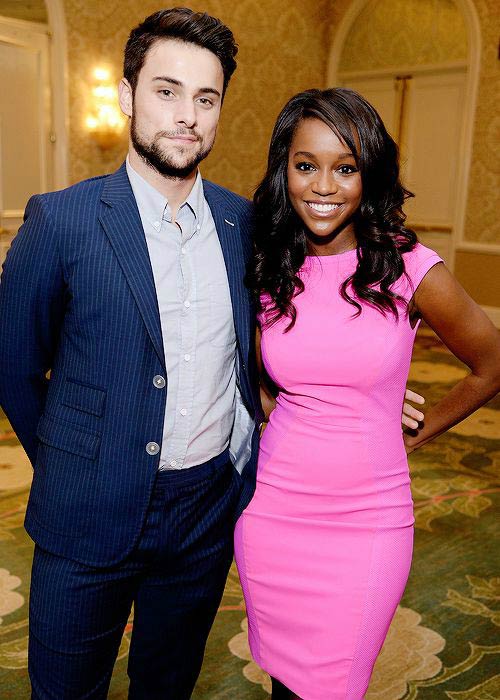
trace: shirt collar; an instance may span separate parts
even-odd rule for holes
[[[150,223],[154,224],[164,219],[171,221],[171,214],[168,199],[163,196],[160,192],[144,179],[131,165],[127,155],[126,162],[126,170],[141,216],[147,219]],[[179,208],[179,213],[183,207],[189,207],[197,222],[201,224],[203,211],[204,192],[203,191],[203,182],[199,170],[198,171],[194,184],[188,196]]]

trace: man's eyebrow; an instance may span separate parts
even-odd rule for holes
[[[153,81],[163,82],[171,84],[180,87],[184,87],[184,83],[174,78],[167,76],[154,76]],[[213,94],[219,97],[221,96],[219,91],[214,88],[210,87],[202,87],[197,90],[197,92],[205,94]]]
[[[181,87],[183,87],[183,83],[180,81],[176,79],[166,76],[155,76],[152,81],[158,81],[165,82]]]
[[[198,92],[206,94],[213,94],[219,97],[221,96],[219,91],[214,88],[209,87],[199,88]]]

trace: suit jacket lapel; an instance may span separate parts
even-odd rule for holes
[[[155,284],[143,227],[126,171],[126,167],[123,165],[118,171],[106,179],[101,198],[105,205],[99,218],[113,248],[143,319],[156,352],[164,368],[165,360]]]
[[[238,217],[225,200],[219,194],[217,190],[210,182],[204,181],[204,193],[212,214],[221,246],[228,278],[232,304],[235,329],[240,348],[246,361],[249,352],[251,312],[249,300],[249,293],[244,284],[244,278],[246,270],[246,263],[242,246]]]

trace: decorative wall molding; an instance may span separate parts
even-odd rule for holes
[[[63,0],[45,0],[48,13],[51,57],[51,77],[52,99],[54,149],[54,189],[61,189],[69,185],[69,114],[68,81],[67,36]]]
[[[455,0],[464,17],[468,33],[468,67],[465,91],[464,116],[461,147],[460,151],[463,156],[463,163],[459,170],[458,177],[457,196],[456,217],[453,234],[455,250],[466,242],[464,235],[465,229],[465,222],[468,199],[470,168],[473,147],[474,127],[480,71],[482,45],[481,30],[476,9],[472,0]]]
[[[11,239],[22,225],[24,217],[24,210],[4,210],[0,212],[0,235]],[[4,239],[3,243],[5,243]]]
[[[403,64],[388,68],[383,68],[370,70],[352,71],[339,71],[336,78],[344,80],[351,78],[359,78],[364,79],[384,77],[388,77],[393,76],[395,72],[407,74],[423,74],[434,73],[439,70],[441,72],[454,72],[458,70],[462,70],[467,69],[468,65],[467,61],[456,61],[440,64]]]
[[[2,24],[10,26],[10,30],[8,38],[10,43],[14,43],[15,34],[18,33],[21,40],[23,33],[26,29],[36,32],[41,32],[46,31],[47,35],[49,33],[47,24],[5,16],[0,13],[0,17]]]
[[[484,306],[480,306],[497,328],[500,328],[500,307]]]
[[[464,247],[468,249],[471,243],[464,238],[465,221],[468,198],[469,178],[474,132],[474,117],[476,112],[482,45],[480,25],[476,9],[472,0],[455,0],[456,6],[463,16],[467,30],[468,52],[466,64],[467,70],[465,89],[464,112],[462,131],[460,139],[460,163],[458,175],[455,215],[453,224],[452,245],[454,250]],[[350,30],[360,13],[370,0],[353,0],[346,10],[338,26],[332,41],[327,70],[328,85],[336,85],[340,77],[339,69],[342,52]],[[369,71],[362,73],[368,77],[383,76],[394,74],[394,69],[382,69],[378,71]],[[486,251],[482,245],[492,245],[495,249],[495,244],[473,244],[474,248]],[[445,71],[448,67],[445,62],[442,66]],[[437,66],[429,66],[427,68],[436,70]],[[460,60],[459,64],[463,69],[464,65]],[[426,70],[423,65],[418,70]],[[341,76],[347,76],[345,70]],[[361,76],[361,73],[356,71],[356,75]]]
[[[500,244],[488,243],[484,243],[462,240],[455,248],[456,252],[460,252],[475,253],[491,255],[500,255]]]
[[[16,219],[23,216],[24,212],[23,210],[2,210],[1,215],[2,219]]]

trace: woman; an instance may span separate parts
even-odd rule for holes
[[[262,439],[255,496],[237,523],[235,544],[237,561],[248,610],[250,646],[255,659],[273,678],[273,698],[301,698],[305,700],[359,700],[365,696],[373,666],[406,583],[412,556],[413,516],[406,454],[439,435],[489,400],[500,388],[500,334],[455,280],[435,253],[417,242],[415,234],[405,227],[402,206],[409,193],[400,184],[397,148],[374,109],[357,93],[344,89],[306,91],[292,98],[280,114],[271,141],[267,172],[255,195],[257,218],[255,261],[248,280],[260,303],[261,354],[266,373],[279,392]],[[422,317],[472,372],[426,413],[425,425],[411,435],[401,435],[400,414],[415,334]]]

